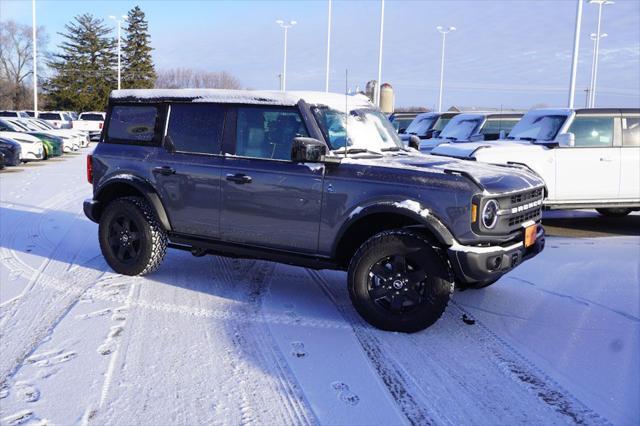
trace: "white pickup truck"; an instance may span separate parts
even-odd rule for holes
[[[512,130],[506,140],[486,142],[444,144],[434,148],[431,154],[449,156],[497,164],[519,164],[532,170],[544,179],[548,193],[544,202],[547,207],[553,209],[595,209],[603,215],[623,216],[634,210],[640,210],[640,109],[536,109],[528,112]]]
[[[79,115],[78,120],[73,121],[73,129],[83,130],[89,132],[89,136],[91,141],[95,141],[99,140],[101,134],[105,119],[106,115],[104,112],[84,112]]]

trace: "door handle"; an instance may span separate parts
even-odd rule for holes
[[[227,174],[226,176],[226,180],[234,182],[237,184],[244,184],[251,183],[253,179],[249,176],[242,174]]]
[[[156,173],[167,176],[172,175],[176,173],[175,169],[172,168],[168,166],[159,166],[153,168],[153,172]]]
[[[601,157],[600,160],[602,162],[611,162],[612,160],[611,158],[605,157]]]

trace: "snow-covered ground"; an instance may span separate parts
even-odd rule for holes
[[[0,173],[0,424],[154,424],[508,424],[525,423],[544,424],[589,423],[638,424],[640,393],[640,237],[569,238],[551,237],[543,254],[523,265],[486,290],[457,292],[441,321],[423,332],[409,335],[379,331],[363,324],[349,304],[343,272],[314,271],[266,262],[213,257],[195,258],[184,252],[170,251],[159,271],[145,278],[120,277],[109,270],[100,254],[97,239],[97,226],[83,217],[81,203],[91,192],[84,175],[84,155],[72,155]]]

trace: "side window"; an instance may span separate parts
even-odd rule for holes
[[[296,109],[282,109],[251,107],[239,107],[237,115],[236,142],[236,155],[257,158],[288,160],[291,158],[291,148],[293,139],[297,136],[308,136],[303,120]]]
[[[575,134],[575,147],[607,147],[612,146],[613,136],[613,117],[601,117],[577,116],[568,131]]]
[[[625,147],[640,147],[640,117],[622,117],[622,145]]]
[[[490,119],[485,122],[485,124],[479,133],[485,135],[485,140],[496,140],[499,138],[500,132],[504,130],[506,136],[508,135],[518,121],[517,119]]]
[[[107,133],[109,140],[113,139],[127,141],[151,142],[154,138],[156,122],[158,118],[158,111],[156,106],[135,106],[114,106],[112,109]]]
[[[176,151],[180,152],[210,154],[219,154],[221,150],[222,131],[224,123],[224,107],[219,105],[199,104],[175,104],[171,105],[167,135],[174,147]]]

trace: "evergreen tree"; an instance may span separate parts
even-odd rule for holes
[[[60,46],[61,52],[54,54],[49,66],[54,70],[55,75],[49,80],[45,86],[48,96],[49,105],[54,109],[79,111],[96,110],[105,110],[109,92],[117,87],[117,74],[115,68],[117,61],[115,50],[115,39],[108,37],[112,30],[104,24],[104,20],[96,18],[89,14],[75,16],[74,20],[65,26],[66,32],[60,33],[65,39]]]
[[[122,49],[122,88],[153,88],[157,77],[151,55],[152,48],[150,44],[150,36],[148,32],[148,22],[146,21],[144,12],[137,6],[136,6],[128,12],[128,25],[125,31],[125,37]]]

